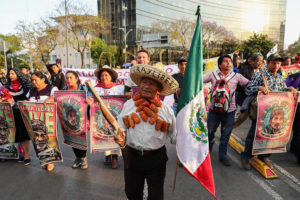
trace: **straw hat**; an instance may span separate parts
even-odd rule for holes
[[[103,65],[105,66],[102,66],[102,68],[99,68],[94,71],[95,76],[100,80],[100,76],[102,72],[102,71],[106,71],[111,75],[113,83],[114,82],[117,80],[118,74],[117,72],[112,69],[107,65]]]
[[[141,82],[142,78],[150,78],[162,84],[163,87],[161,93],[160,91],[160,95],[165,96],[171,95],[171,94],[175,93],[177,89],[179,86],[178,82],[170,75],[164,72],[164,68],[162,64],[163,63],[158,63],[154,65],[153,66],[149,65],[138,64],[134,66],[131,67],[130,72],[130,76],[133,82],[139,86]]]

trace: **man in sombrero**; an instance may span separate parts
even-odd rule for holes
[[[144,181],[147,180],[148,188],[148,200],[159,200],[163,199],[163,194],[164,182],[166,171],[166,163],[168,159],[165,146],[168,136],[173,144],[176,142],[176,130],[175,117],[171,108],[164,103],[160,101],[158,95],[166,96],[175,93],[178,87],[178,83],[174,78],[163,71],[163,65],[152,66],[139,64],[132,67],[130,71],[130,76],[134,83],[138,85],[139,90],[134,97],[126,102],[118,118],[121,128],[126,134],[126,146],[123,150],[124,162],[125,192],[129,200],[143,200]],[[119,138],[115,140],[121,145],[125,141]]]

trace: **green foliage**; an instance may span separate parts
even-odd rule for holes
[[[244,41],[242,46],[242,50],[244,53],[244,57],[246,58],[253,53],[258,52],[262,53],[266,58],[267,53],[271,50],[274,45],[274,44],[270,39],[269,40],[267,35],[260,34],[256,34],[255,32],[255,34],[248,39],[249,40]]]
[[[296,55],[295,54],[300,52],[300,36],[299,39],[293,43],[294,44],[289,45],[288,49],[288,53],[292,55]]]
[[[100,65],[104,65],[105,63],[109,63],[113,65],[117,64],[116,63],[116,55],[118,50],[117,46],[113,45],[107,45],[105,41],[104,40],[97,37],[98,38],[94,38],[91,42],[91,55],[94,62],[99,64]],[[100,57],[101,55],[101,59]]]
[[[0,38],[1,38],[7,42],[7,44],[8,42],[10,47],[9,50],[8,49],[7,53],[13,53],[17,51],[20,51],[21,49],[21,42],[20,38],[14,35],[7,36],[0,34]]]

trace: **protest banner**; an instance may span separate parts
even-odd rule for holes
[[[56,111],[56,103],[49,103],[45,104],[41,103],[23,102],[18,102],[19,106],[23,120],[29,135],[33,143],[34,148],[37,156],[40,162],[41,166],[54,162],[62,161],[63,160],[57,139],[57,131],[56,127],[57,122]]]
[[[87,150],[87,106],[86,102],[87,92],[85,91],[71,91],[64,90],[60,91],[54,91],[54,98],[57,103],[58,115],[63,133],[64,141],[65,144],[81,150]]]
[[[252,153],[253,155],[275,153],[279,153],[286,152],[286,146],[289,140],[292,127],[297,104],[298,95],[294,98],[290,92],[270,92],[270,94],[266,95],[259,93],[257,97],[258,107],[257,120],[256,131],[254,140]]]
[[[286,76],[288,76],[297,72],[300,70],[300,68],[298,64],[293,64],[295,65],[283,66],[282,67],[282,76],[284,80],[288,77]]]
[[[90,129],[90,152],[93,153],[102,152],[107,150],[111,150],[118,149],[119,145],[114,141],[114,139],[113,135],[116,135],[115,131],[112,126],[107,120],[100,109],[99,104],[95,99],[91,107],[90,111],[91,115],[90,124],[91,128]],[[126,98],[123,96],[111,95],[113,96],[101,96],[102,99],[104,103],[110,111],[115,118],[118,116],[123,108],[124,103],[126,102]]]
[[[0,158],[7,159],[17,159],[19,158],[17,144],[13,143],[15,142],[15,126],[12,108],[10,103],[2,103],[1,101],[0,106]]]

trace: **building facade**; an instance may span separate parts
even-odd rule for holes
[[[98,0],[98,15],[106,20],[109,24],[107,28],[110,32],[103,37],[108,44],[120,45],[120,41],[124,41],[124,34],[119,28],[126,26],[127,30],[133,29],[127,36],[127,45],[140,47],[143,34],[148,33],[152,23],[159,21],[175,22],[180,19],[187,19],[192,21],[196,20],[195,12],[197,8],[197,4],[201,6],[201,12],[202,20],[211,22],[215,22],[219,25],[223,26],[228,30],[233,32],[234,36],[240,40],[248,39],[254,33],[261,33],[266,35],[275,42],[279,44],[279,49],[283,48],[284,42],[286,11],[286,0],[221,0],[217,1],[209,0]],[[124,7],[127,7],[125,21]]]

